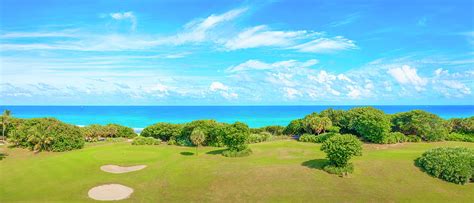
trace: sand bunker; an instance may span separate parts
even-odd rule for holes
[[[140,165],[124,167],[116,165],[105,165],[100,167],[101,170],[106,172],[118,174],[122,173],[126,173],[136,171],[141,170],[147,166],[145,165]]]
[[[108,185],[104,185],[98,186],[93,188],[88,191],[88,196],[93,199],[96,200],[107,201],[118,200],[122,200],[130,197],[134,190],[131,188],[118,184],[106,184]]]

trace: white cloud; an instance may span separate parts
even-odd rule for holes
[[[230,88],[229,87],[220,82],[212,82],[209,88],[212,91],[216,91],[221,90],[226,91]]]
[[[332,52],[357,48],[357,47],[354,42],[354,41],[347,39],[341,36],[336,36],[338,37],[330,38],[320,38],[312,40],[312,41],[301,44],[292,47],[290,48],[295,49],[300,52],[319,53],[330,53]]]
[[[118,20],[130,20],[131,24],[131,29],[134,30],[136,29],[137,22],[137,18],[136,17],[133,13],[134,12],[129,11],[128,12],[124,12],[110,13],[110,15],[113,19]]]
[[[236,66],[232,66],[226,69],[226,71],[232,73],[244,71],[255,70],[268,70],[276,68],[282,68],[303,67],[309,67],[314,65],[318,63],[318,60],[314,59],[311,59],[304,62],[299,62],[295,60],[277,61],[279,62],[271,63],[267,63],[257,60],[249,60]]]
[[[285,94],[286,92],[285,96],[290,99],[295,99],[296,97],[301,95],[300,91],[296,90],[297,89],[286,87],[288,88],[284,88]]]
[[[388,72],[391,76],[395,78],[396,81],[398,82],[402,85],[410,85],[414,86],[417,91],[422,91],[427,83],[427,79],[422,77],[418,76],[416,68],[411,68],[411,67],[407,65],[403,65],[402,67],[394,68],[389,69]]]
[[[239,16],[247,10],[247,8],[240,8],[238,9],[234,9],[222,14],[218,15],[213,14],[205,19],[200,19],[194,20],[185,25],[185,30],[175,36],[170,37],[163,40],[176,44],[181,44],[189,42],[201,42],[207,40],[209,31],[216,27],[220,24],[233,20]]]
[[[269,46],[288,46],[293,44],[295,40],[303,37],[308,32],[303,30],[299,31],[273,31],[269,30],[267,26],[262,25],[249,28],[238,34],[236,37],[229,40],[224,43],[224,47],[228,50],[233,50],[251,48]]]

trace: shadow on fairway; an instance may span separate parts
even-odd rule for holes
[[[327,164],[327,160],[325,159],[314,159],[312,160],[306,161],[301,164],[303,166],[305,166],[312,169],[318,169],[322,170],[325,165]]]
[[[180,152],[180,154],[186,156],[191,156],[195,154],[191,152],[190,152]]]
[[[7,155],[8,157],[8,154],[2,153],[0,153],[0,160],[4,159],[4,157],[5,159]]]
[[[218,149],[220,150],[215,150],[207,152],[206,154],[214,155],[218,155],[222,154],[225,150],[226,149]]]

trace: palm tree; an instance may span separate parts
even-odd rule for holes
[[[5,131],[7,126],[9,122],[10,114],[11,116],[11,111],[9,110],[5,110],[3,113],[1,121],[2,121],[2,141],[5,141],[6,136],[5,135]]]

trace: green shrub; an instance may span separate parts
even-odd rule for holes
[[[111,128],[115,129],[116,135],[115,133],[112,137],[130,138],[137,136],[133,128],[128,127],[116,124],[109,124],[105,126]]]
[[[297,119],[292,121],[287,125],[283,131],[284,134],[287,135],[301,135],[305,132],[303,119]]]
[[[84,145],[84,140],[79,127],[65,123],[53,118],[36,118],[34,119],[25,119],[16,126],[12,130],[9,140],[15,146],[28,148],[35,151],[53,151],[57,152],[62,151],[67,151],[75,149],[81,149]]]
[[[444,140],[448,133],[448,129],[445,124],[444,120],[434,114],[429,113],[421,110],[415,110],[407,112],[400,113],[393,115],[391,121],[393,125],[392,130],[398,132],[400,132],[406,135],[415,135],[426,141],[439,141]]]
[[[321,117],[318,115],[314,113],[309,115],[304,118],[304,122],[305,132],[307,133],[318,134],[318,135],[325,132],[331,127],[332,127],[332,123],[330,119],[327,117]]]
[[[134,145],[158,145],[162,142],[160,141],[162,140],[151,137],[136,136],[133,140],[131,144]]]
[[[348,127],[348,122],[346,116],[346,111],[342,110],[336,110],[332,108],[330,108],[320,112],[320,116],[323,117],[328,117],[331,121],[333,126],[336,126],[342,129],[347,129]]]
[[[268,126],[264,127],[264,131],[270,133],[272,135],[283,135],[283,130],[284,132],[285,127],[276,125],[274,126]]]
[[[325,141],[322,145],[321,150],[326,153],[328,159],[330,164],[336,167],[342,167],[347,166],[348,162],[352,156],[362,156],[362,145],[361,141],[354,136],[349,134],[344,135],[337,135],[333,136]]]
[[[447,125],[448,127],[450,132],[453,132],[463,134],[467,134],[474,135],[474,116],[467,118],[454,118],[447,121]]]
[[[391,132],[384,135],[382,141],[383,144],[389,144],[402,143],[408,141],[408,140],[407,136],[402,133],[398,132]]]
[[[224,143],[228,148],[230,151],[234,151],[236,152],[241,151],[247,149],[247,145],[250,133],[250,131],[247,125],[243,123],[237,122],[235,123],[227,126],[224,131],[225,133]]]
[[[470,142],[474,142],[474,134],[466,134],[456,133],[454,132],[447,135],[446,140],[451,141],[455,141]]]
[[[332,126],[328,128],[327,131],[328,132],[335,133],[339,133],[341,130],[341,128],[337,126]]]
[[[136,134],[133,129],[125,126],[123,126],[116,124],[109,124],[104,126],[96,124],[92,124],[92,125],[85,126],[81,128],[81,131],[86,141],[92,142],[93,141],[97,141],[101,138],[110,138],[119,137],[128,138],[132,138],[136,136]]]
[[[447,147],[445,148],[438,148],[429,150],[422,154],[422,156],[416,160],[416,164],[429,174],[435,177],[451,182],[459,184],[464,184],[468,182],[473,177],[474,173],[474,150],[465,148],[457,147],[455,148]]]
[[[376,109],[372,107],[360,107],[351,109],[346,113],[349,118],[349,128],[355,132],[360,136],[366,140],[371,142],[378,143],[383,143],[383,139],[384,135],[388,133],[391,125],[389,116],[386,115],[383,111]]]
[[[181,134],[178,139],[176,139],[178,143],[188,143],[189,138],[191,135],[192,131],[196,128],[198,128],[203,131],[206,136],[206,142],[202,145],[211,146],[222,146],[224,145],[223,141],[225,134],[224,130],[226,129],[224,128],[230,124],[220,123],[213,120],[196,120],[185,124],[181,133]]]
[[[354,167],[352,163],[349,163],[345,166],[338,167],[330,164],[325,165],[323,168],[323,170],[331,174],[335,174],[341,176],[341,177],[346,176],[354,171]]]
[[[306,134],[301,135],[298,140],[298,141],[305,142],[310,142],[317,143],[318,139],[318,136],[313,134],[309,134],[305,133]]]
[[[299,137],[299,141],[304,142],[322,143],[328,139],[336,135],[341,135],[338,133],[327,132],[329,133],[324,133],[319,135],[309,134],[303,134],[303,135]]]
[[[232,150],[225,150],[222,154],[223,156],[230,157],[243,157],[248,156],[253,153],[252,152],[251,149],[247,148],[246,149],[238,151]]]
[[[183,126],[180,124],[176,124],[168,123],[160,122],[162,123],[157,123],[150,126],[147,126],[140,134],[140,136],[157,138],[164,141],[168,141],[169,140],[173,137],[177,137],[181,135],[181,133]]]
[[[247,143],[257,143],[267,141],[271,139],[273,135],[268,132],[260,132],[262,133],[254,134],[255,133],[250,134],[248,139]]]

